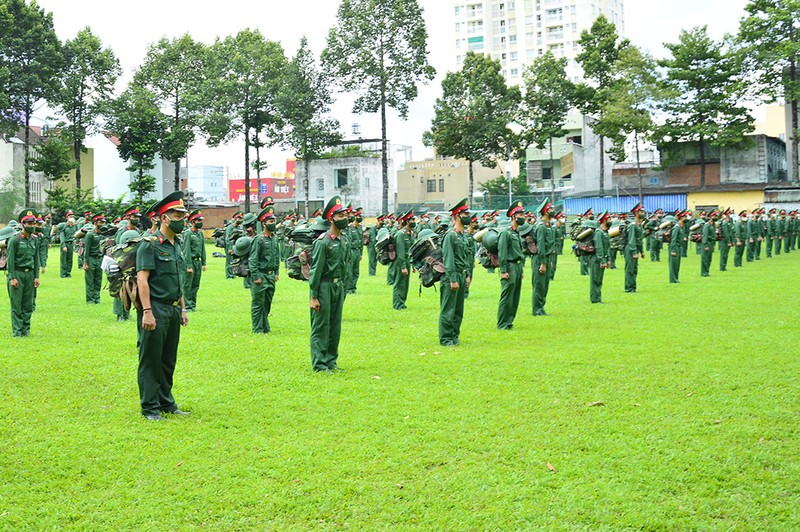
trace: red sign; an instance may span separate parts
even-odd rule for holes
[[[266,195],[270,195],[275,199],[289,199],[294,198],[295,192],[295,179],[263,178],[260,181],[260,190],[256,179],[250,178],[250,201],[253,203],[258,203],[260,198]],[[231,202],[240,203],[245,201],[245,179],[231,179],[229,182],[229,198]]]

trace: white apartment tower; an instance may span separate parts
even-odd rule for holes
[[[575,60],[579,50],[578,42],[582,31],[590,28],[597,17],[602,14],[617,26],[618,33],[624,37],[624,0],[456,0],[454,4],[457,65],[460,70],[467,51],[481,52],[501,61],[503,73],[509,85],[521,84],[523,70],[533,59],[549,50],[557,57],[564,57],[568,59],[567,73],[573,81],[578,81],[582,75],[581,71]]]

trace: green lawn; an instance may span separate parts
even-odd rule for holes
[[[623,268],[606,273],[602,305],[589,304],[588,277],[580,277],[575,257],[563,255],[547,302],[548,317],[531,317],[530,267],[526,273],[522,301],[513,332],[495,330],[499,280],[478,267],[466,309],[459,348],[437,345],[438,293],[413,281],[407,311],[393,311],[383,266],[376,277],[366,277],[366,258],[358,291],[345,304],[339,375],[314,374],[310,368],[307,285],[284,276],[279,280],[267,337],[250,334],[249,295],[239,280],[224,280],[223,259],[211,259],[188,327],[183,330],[174,390],[179,406],[193,415],[152,424],[139,416],[134,322],[116,323],[106,291],[100,306],[86,306],[82,274],[59,280],[57,251],[52,248],[29,338],[11,338],[7,295],[0,296],[0,529],[64,529],[209,530],[338,528],[375,529],[796,529],[800,528],[800,361],[798,356],[800,251],[753,263],[720,274],[716,256],[711,278],[701,278],[693,247],[683,265],[680,285],[668,285],[667,262],[641,264],[638,294],[623,293]]]

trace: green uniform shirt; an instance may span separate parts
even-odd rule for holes
[[[268,238],[265,234],[260,234],[253,240],[248,263],[251,275],[261,275],[274,274],[278,273],[280,261],[279,243],[276,235],[270,235]]]
[[[170,302],[179,300],[182,296],[182,273],[185,269],[183,256],[177,241],[174,246],[158,229],[153,235],[153,240],[149,240],[139,245],[137,249],[136,262],[136,271],[149,270],[150,297],[159,300]]]
[[[84,240],[84,257],[101,258],[103,254],[102,246],[104,239],[95,229],[85,235]]]
[[[206,258],[204,234],[201,230],[187,229],[189,230],[184,231],[181,244],[184,258],[188,262],[199,258],[202,262],[202,265],[206,265]]]
[[[508,273],[508,262],[521,262],[524,257],[522,249],[523,243],[522,238],[517,231],[510,226],[500,232],[498,240],[498,250],[499,268],[501,273]]]
[[[405,229],[395,232],[395,240],[396,258],[394,262],[395,268],[411,270],[410,259],[408,253],[414,242],[413,236]]]
[[[547,224],[542,219],[534,224],[534,236],[537,246],[537,255],[538,265],[547,264],[547,257],[555,252],[555,230]]]
[[[633,222],[627,225],[626,230],[627,241],[626,243],[625,250],[635,254],[642,255],[644,251],[643,243],[644,231],[639,223]]]
[[[310,297],[317,299],[320,285],[323,280],[343,280],[347,271],[349,252],[349,243],[343,234],[336,238],[329,230],[314,241],[312,252],[312,259],[309,279]]]
[[[711,219],[704,224],[702,231],[702,245],[709,248],[709,251],[713,251],[715,249],[715,245],[717,241],[716,231],[716,227],[715,223]]]
[[[670,234],[670,243],[669,241],[668,251],[671,256],[674,252],[676,257],[680,257],[682,252],[682,240],[684,232],[680,224],[677,223],[673,225]]]
[[[601,228],[597,228],[594,232],[593,236],[593,240],[595,247],[595,255],[597,260],[601,263],[606,263],[610,262],[610,238],[607,231]]]
[[[364,242],[363,233],[363,228],[360,226],[348,226],[348,239],[350,244],[351,254],[351,258],[361,257],[363,253]]]
[[[7,270],[9,279],[17,279],[17,271],[34,271],[34,278],[39,278],[39,237],[34,235],[28,236],[20,234],[8,238],[7,245],[8,254],[7,259]]]
[[[59,232],[59,239],[61,244],[73,243],[74,239],[74,236],[78,229],[77,223],[71,226],[65,223],[64,227]]]
[[[464,232],[459,232],[454,229],[450,229],[444,236],[442,244],[443,259],[445,270],[442,281],[446,283],[455,282],[459,282],[459,274],[465,273],[466,275],[470,275],[470,262],[471,262],[469,238]]]

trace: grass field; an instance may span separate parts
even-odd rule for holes
[[[758,261],[720,274],[716,256],[711,278],[700,278],[699,258],[691,248],[678,285],[668,285],[667,262],[641,264],[638,294],[623,293],[623,259],[606,276],[602,305],[589,304],[588,277],[580,277],[575,257],[562,255],[544,317],[532,317],[529,267],[514,331],[495,330],[499,279],[477,267],[458,347],[440,348],[437,337],[438,293],[412,280],[407,311],[393,311],[384,266],[368,278],[364,261],[358,294],[346,298],[340,364],[347,371],[327,376],[310,370],[308,286],[283,275],[276,291],[269,336],[250,334],[249,295],[239,280],[224,280],[223,259],[210,259],[190,325],[182,331],[174,393],[180,407],[193,415],[154,424],[140,417],[136,381],[135,322],[116,323],[106,291],[100,306],[86,306],[82,274],[59,280],[57,251],[52,248],[29,338],[11,338],[7,295],[0,295],[0,529],[264,530],[317,528],[454,530],[515,529],[740,529],[787,530],[800,528],[800,337],[800,252]]]

